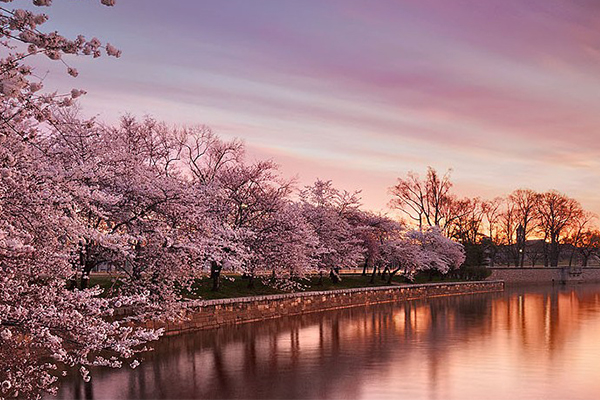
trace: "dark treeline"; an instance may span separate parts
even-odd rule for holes
[[[399,210],[420,227],[439,226],[445,235],[462,243],[466,251],[466,265],[512,266],[521,267],[539,265],[549,266],[574,265],[586,266],[598,257],[600,246],[600,232],[594,223],[596,216],[583,208],[579,201],[555,190],[540,193],[530,189],[518,189],[505,196],[487,200],[477,197],[460,198],[453,193],[449,172],[441,176],[435,169],[429,167],[426,176],[422,178],[411,172],[390,189],[393,198],[390,205]]]

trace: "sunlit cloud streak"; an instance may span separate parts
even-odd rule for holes
[[[273,157],[287,174],[299,174],[301,183],[330,178],[349,189],[362,188],[366,206],[376,210],[386,209],[387,187],[408,170],[424,171],[428,164],[442,170],[452,166],[457,190],[463,194],[492,197],[526,185],[540,191],[554,187],[580,199],[586,207],[600,213],[596,190],[600,182],[600,112],[600,8],[595,1],[409,1],[237,1],[219,2],[132,0],[118,2],[115,8],[107,9],[81,2],[60,2],[53,11],[57,25],[69,26],[73,34],[83,30],[119,46],[124,52],[121,60],[72,60],[81,70],[80,78],[71,81],[52,69],[47,85],[84,87],[90,94],[81,102],[85,113],[112,122],[125,113],[148,114],[176,124],[208,124],[225,136],[242,136],[254,157]]]

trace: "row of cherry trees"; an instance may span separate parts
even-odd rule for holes
[[[416,232],[387,217],[361,210],[358,195],[335,189],[330,181],[319,181],[296,193],[292,181],[282,178],[272,161],[246,162],[240,141],[222,141],[206,127],[175,129],[148,119],[140,122],[125,117],[119,126],[113,127],[79,121],[69,109],[57,111],[54,123],[25,140],[18,125],[2,131],[1,152],[0,266],[2,270],[0,316],[2,349],[2,364],[6,394],[27,393],[38,388],[52,389],[57,375],[78,364],[84,379],[89,379],[87,365],[121,366],[124,361],[136,367],[135,354],[146,340],[155,339],[160,332],[132,328],[128,322],[178,317],[187,303],[182,302],[182,289],[192,290],[194,280],[210,272],[217,290],[221,272],[245,274],[251,286],[256,278],[283,289],[297,289],[306,275],[327,273],[338,281],[339,267],[353,267],[364,263],[374,270],[386,268],[390,279],[399,272],[411,279],[418,270],[435,270],[445,273],[460,266],[464,258],[462,246],[444,237],[437,227]],[[103,263],[117,270],[118,281],[102,299],[98,288],[89,288],[89,273]],[[114,311],[126,306],[131,315],[114,319]]]
[[[39,159],[52,166],[52,175],[58,186],[68,186],[69,202],[63,210],[65,220],[78,227],[77,240],[70,243],[70,262],[78,273],[71,277],[71,287],[86,288],[90,271],[102,264],[107,264],[124,274],[119,290],[137,294],[142,290],[149,290],[154,300],[162,302],[177,300],[175,288],[206,273],[209,266],[217,289],[220,272],[233,272],[247,275],[251,286],[257,277],[272,285],[291,287],[308,274],[327,273],[336,278],[340,267],[355,267],[362,263],[371,267],[387,267],[411,275],[421,269],[435,269],[444,273],[462,263],[460,246],[444,237],[436,227],[414,232],[390,218],[361,210],[359,194],[336,189],[331,182],[319,180],[297,192],[293,181],[282,178],[273,161],[246,162],[243,146],[238,140],[223,141],[207,128],[172,128],[148,118],[141,122],[125,117],[118,127],[83,124],[69,112],[62,112],[57,121],[58,128],[51,130],[35,141]]]
[[[510,265],[523,267],[527,263],[534,265],[541,262],[547,266],[555,266],[568,260],[569,265],[576,261],[586,266],[591,258],[600,256],[600,232],[594,224],[596,216],[585,210],[577,200],[555,190],[539,193],[529,189],[518,189],[506,196],[487,200],[479,198],[460,198],[451,192],[452,185],[449,172],[442,176],[430,167],[424,179],[412,172],[402,178],[390,190],[392,197],[391,206],[401,211],[416,224],[422,227],[439,226],[445,235],[464,244],[473,258],[466,261],[475,264],[481,263],[483,257],[489,258],[492,264],[497,261]]]
[[[39,56],[59,61],[66,55],[83,55],[98,56],[103,52],[116,57],[120,53],[109,44],[103,45],[96,39],[87,40],[82,35],[71,41],[56,32],[44,33],[40,27],[49,19],[46,15],[28,10],[0,7],[0,46],[2,50],[0,61],[0,398],[35,398],[43,391],[55,391],[58,377],[67,373],[68,368],[77,368],[85,381],[90,379],[88,367],[93,364],[118,367],[126,363],[133,367],[137,365],[136,353],[143,350],[144,343],[156,339],[161,332],[130,326],[134,319],[155,315],[154,307],[145,292],[129,292],[110,298],[101,298],[99,289],[67,290],[66,281],[73,273],[72,253],[77,246],[106,240],[80,221],[86,207],[92,218],[96,193],[94,189],[80,185],[76,177],[85,175],[85,171],[66,171],[66,163],[58,162],[62,148],[58,146],[56,113],[62,108],[69,107],[83,92],[74,88],[69,94],[43,93],[43,82],[27,62]],[[130,306],[140,313],[116,319],[113,310]],[[35,6],[48,6],[50,1],[36,1]],[[75,77],[77,71],[67,65],[68,73]]]
[[[48,16],[31,10],[52,5],[50,0],[33,0],[33,8],[0,8],[0,129],[0,398],[34,398],[45,392],[55,392],[58,378],[76,369],[85,381],[91,380],[89,366],[136,367],[139,363],[136,354],[146,349],[145,344],[157,338],[162,331],[143,328],[143,320],[181,318],[188,302],[182,300],[182,292],[191,290],[196,278],[210,274],[217,290],[221,272],[226,271],[248,275],[250,286],[256,278],[281,288],[296,289],[306,274],[327,273],[339,280],[338,269],[365,263],[370,269],[387,268],[390,278],[399,272],[409,277],[424,269],[446,272],[459,266],[464,258],[461,245],[445,238],[437,227],[412,232],[396,221],[360,209],[358,194],[341,191],[325,180],[298,191],[293,181],[282,177],[273,161],[247,162],[240,140],[222,140],[206,127],[172,128],[148,118],[140,120],[127,116],[115,127],[80,118],[73,102],[85,92],[76,88],[65,94],[44,92],[42,80],[29,64],[39,56],[62,63],[73,78],[79,74],[69,63],[76,56],[121,56],[114,46],[80,36],[70,40],[56,32],[42,32]],[[107,293],[89,284],[90,272],[103,264],[118,269],[118,280]],[[114,0],[100,0],[103,5],[113,6]]]

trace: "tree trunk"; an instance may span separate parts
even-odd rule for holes
[[[392,280],[393,278],[400,269],[400,267],[399,267],[394,270],[390,272],[388,278],[387,283],[391,285],[392,284]]]
[[[381,275],[381,280],[387,280],[387,276],[390,271],[389,267],[386,266],[384,269],[382,274]]]
[[[553,267],[558,267],[559,257],[559,243],[555,240],[557,239],[551,238],[553,239],[550,245],[550,266]]]
[[[85,269],[84,272],[82,274],[80,285],[80,289],[87,289],[89,286],[89,273],[85,272]]]
[[[569,259],[569,267],[573,266],[572,265],[573,259],[574,259],[575,251],[575,247],[573,247],[573,250],[572,248],[571,253]]]
[[[365,276],[367,275],[367,270],[369,266],[370,260],[372,259],[371,255],[367,255],[367,257],[363,266],[362,274],[360,275]]]
[[[582,256],[582,261],[583,267],[587,267],[588,266],[588,262],[589,256],[585,255]]]
[[[67,290],[72,291],[77,287],[77,283],[76,276],[72,276],[68,281],[67,286]]]
[[[84,247],[80,247],[79,254],[79,262],[81,267],[82,277],[81,275],[80,289],[87,289],[89,286],[89,280],[90,274],[95,265],[94,261],[90,259],[90,245],[86,244]]]
[[[340,282],[341,280],[339,274],[334,267],[330,271],[330,278],[333,284],[336,284]]]
[[[373,269],[369,283],[373,284],[375,283],[375,279],[377,272],[377,266],[375,265],[373,265]]]
[[[317,283],[318,286],[322,286],[323,284],[323,271],[319,271],[319,279]]]
[[[497,252],[495,249],[494,245],[492,245],[492,248],[490,252],[490,267],[494,267],[495,263],[496,254]]]
[[[84,265],[82,269],[82,275],[80,285],[80,289],[87,289],[89,286],[90,275],[95,265],[95,263],[89,260],[86,260]]]
[[[211,261],[211,271],[210,276],[212,280],[212,291],[219,291],[220,289],[220,275],[222,267],[222,264],[220,264],[216,261],[212,260],[214,261]]]
[[[248,283],[247,288],[250,289],[254,289],[254,275],[252,274],[248,274]]]

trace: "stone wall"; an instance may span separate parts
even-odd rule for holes
[[[509,284],[545,284],[560,283],[564,281],[566,276],[564,267],[546,267],[524,268],[518,268],[492,267],[492,275],[488,278],[491,280],[502,280]],[[579,282],[600,282],[600,268],[596,267],[585,267],[580,269],[581,275],[574,281]]]
[[[486,281],[479,282],[441,283],[349,289],[261,296],[215,300],[198,301],[192,306],[186,321],[172,324],[167,324],[150,321],[145,325],[150,328],[165,328],[167,336],[189,331],[217,328],[221,326],[245,323],[287,316],[375,304],[445,296],[502,291],[505,283],[501,281]]]

